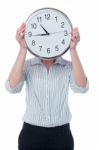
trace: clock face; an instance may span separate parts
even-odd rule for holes
[[[56,9],[52,8],[42,8],[44,9],[40,9],[32,13],[28,18],[26,22],[25,40],[27,48],[31,53],[39,57],[47,59],[52,58],[54,58],[62,55],[68,50],[70,46],[71,34],[72,25],[68,17],[62,12]]]

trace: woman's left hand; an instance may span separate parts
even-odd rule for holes
[[[76,49],[76,47],[79,41],[80,41],[80,37],[79,33],[78,28],[74,28],[73,30],[72,28],[71,35],[71,39],[70,46],[70,50],[72,50]]]

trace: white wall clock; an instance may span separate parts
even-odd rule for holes
[[[43,8],[34,12],[30,15],[26,21],[25,39],[25,42],[28,50],[34,55],[42,58],[49,59],[53,58],[58,57],[64,54],[70,47],[71,34],[72,24],[70,20],[67,16],[67,15],[62,12],[62,11],[52,8]]]

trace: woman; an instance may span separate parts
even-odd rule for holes
[[[23,126],[19,135],[18,140],[18,150],[34,150],[38,148],[38,150],[45,149],[69,150],[74,150],[74,140],[73,136],[71,132],[70,125],[71,115],[68,104],[68,93],[69,85],[74,92],[83,93],[87,92],[89,87],[88,86],[88,81],[85,74],[79,58],[76,49],[77,45],[80,40],[80,36],[77,28],[74,28],[71,33],[70,53],[71,57],[71,61],[66,60],[61,57],[57,57],[56,59],[44,60],[46,59],[41,59],[37,57],[32,58],[25,61],[27,50],[25,47],[24,36],[26,26],[24,22],[18,29],[16,33],[16,40],[18,41],[20,48],[16,61],[12,69],[8,79],[6,82],[6,88],[9,92],[13,93],[17,93],[21,91],[25,80],[26,82],[26,111],[22,119],[23,121]]]

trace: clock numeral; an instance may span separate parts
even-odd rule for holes
[[[65,40],[63,38],[62,42],[63,46],[65,44]]]
[[[31,37],[32,36],[32,32],[28,32],[28,36]]]
[[[42,17],[37,17],[37,21],[40,22],[42,22]]]
[[[64,28],[65,27],[65,23],[63,22],[61,22],[61,28]]]
[[[35,23],[31,24],[31,28],[34,29],[38,28],[37,27],[37,25],[38,24]]]
[[[50,48],[47,48],[47,53],[50,53]]]
[[[55,18],[55,19],[57,23],[57,15]]]
[[[67,36],[68,34],[67,30],[64,31],[64,36]]]
[[[50,20],[50,16],[51,18],[50,14],[45,14],[45,19]]]
[[[35,46],[36,44],[36,43],[33,39],[32,41],[32,46]]]
[[[41,52],[42,46],[39,46],[40,49],[39,49]]]
[[[59,51],[59,48],[57,44],[55,47],[55,51]]]

